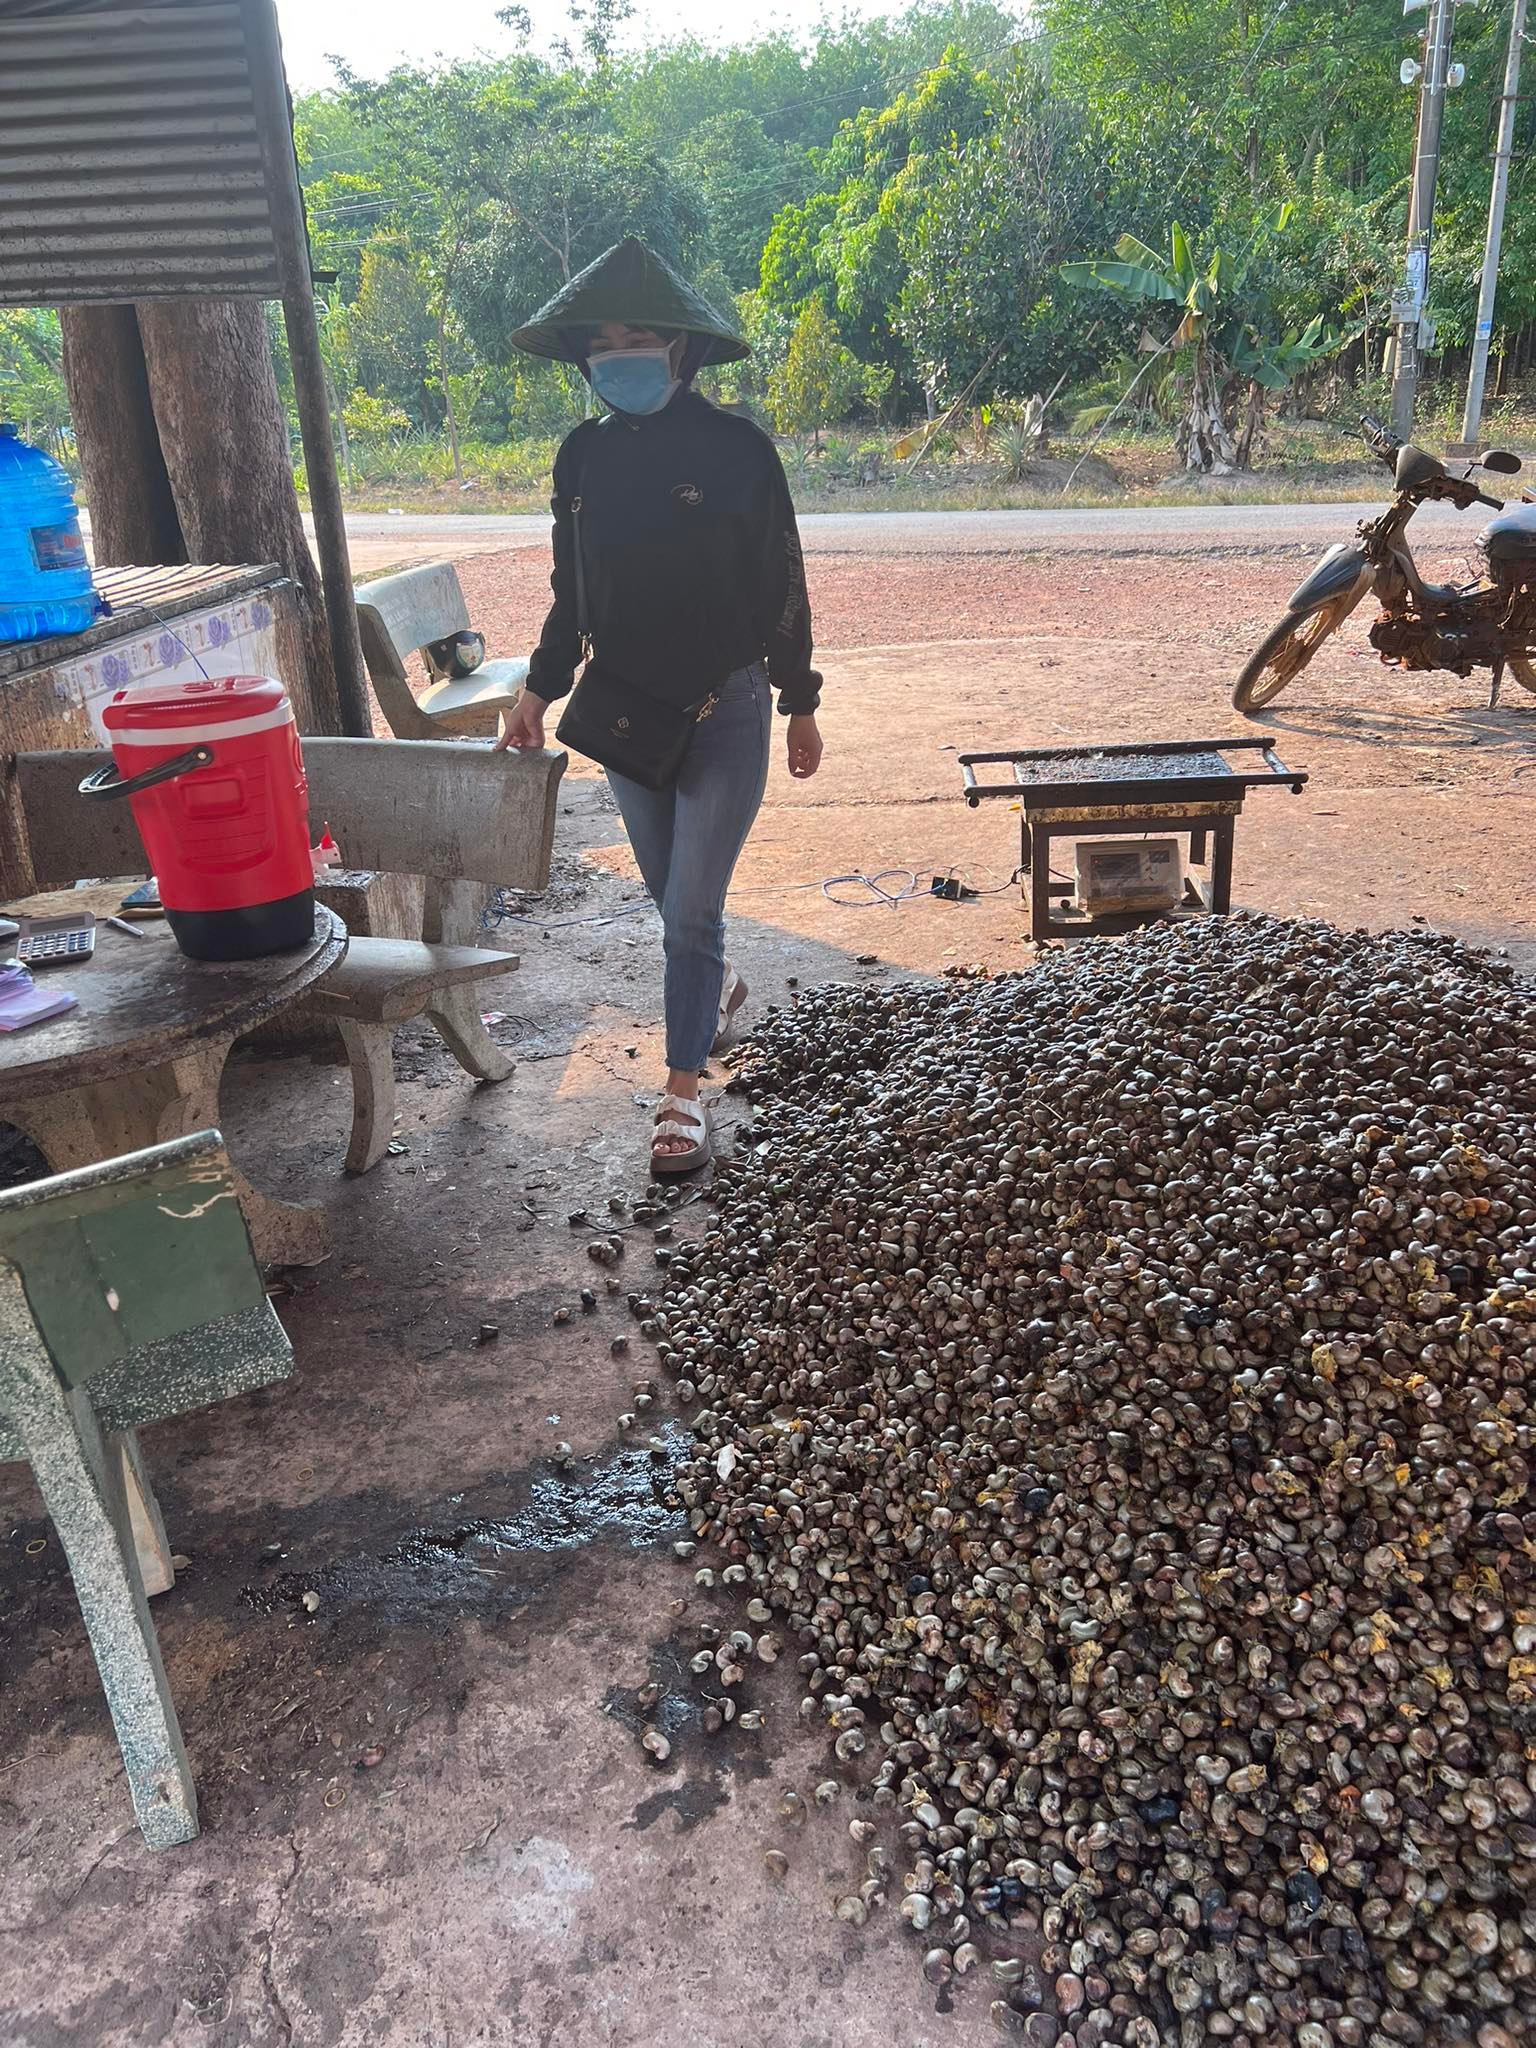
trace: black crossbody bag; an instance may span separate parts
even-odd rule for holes
[[[555,731],[559,743],[652,791],[666,790],[675,782],[687,752],[694,727],[712,713],[719,699],[715,690],[694,704],[681,709],[605,672],[593,657],[588,620],[580,519],[581,497],[572,498],[577,623],[585,664]]]

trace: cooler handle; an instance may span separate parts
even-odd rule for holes
[[[183,754],[161,762],[129,778],[122,778],[114,761],[94,772],[79,785],[79,795],[93,799],[110,799],[137,794],[212,763],[214,756],[211,747],[199,746]]]

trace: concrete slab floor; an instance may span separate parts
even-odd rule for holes
[[[338,1175],[349,1102],[343,1067],[304,1059],[234,1068],[224,1102],[231,1148],[273,1192],[324,1197],[336,1222],[337,1254],[278,1299],[299,1358],[293,1383],[144,1434],[174,1548],[190,1561],[154,1611],[202,1798],[203,1838],[155,1858],[140,1845],[67,1570],[24,1470],[0,1474],[0,2045],[166,2043],[318,2048],[690,2043],[690,2048],[916,2048],[991,2040],[986,1973],[937,1993],[890,1904],[857,1929],[834,1917],[865,1859],[847,1832],[862,1786],[799,1727],[793,1654],[751,1672],[743,1692],[768,1725],[706,1736],[686,1666],[701,1623],[733,1614],[674,1554],[667,1479],[685,1421],[667,1386],[629,1438],[615,1424],[653,1363],[566,1216],[639,1194],[659,1048],[656,932],[604,790],[576,772],[563,799],[556,884],[536,921],[507,930],[525,965],[485,998],[522,1067],[511,1084],[477,1091],[429,1038],[402,1036],[400,1151],[360,1181]],[[857,910],[827,900],[821,879],[857,868],[963,866],[977,882],[1010,874],[1018,823],[1005,804],[965,810],[950,746],[1239,730],[1214,688],[1231,657],[1197,631],[1174,640],[1145,635],[869,650],[829,661],[827,770],[795,787],[778,772],[740,872],[731,947],[762,1001],[823,979],[1028,963],[1017,896]],[[1316,777],[1304,796],[1256,797],[1238,828],[1237,897],[1252,905],[1381,925],[1419,915],[1536,963],[1529,891],[1536,714],[1471,710],[1455,678],[1394,678],[1389,713],[1339,710],[1339,692],[1297,691],[1276,736]],[[833,1774],[843,1795],[796,1831],[778,1815],[779,1796]],[[638,1688],[654,1680],[672,1755],[658,1767],[640,1749]],[[621,1284],[643,1290],[658,1275],[647,1231],[627,1226]],[[708,1215],[702,1198],[678,1214],[679,1242]],[[770,1846],[790,1859],[781,1885],[762,1862]],[[577,1458],[569,1477],[550,1462],[561,1440]]]

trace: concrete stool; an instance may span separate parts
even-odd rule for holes
[[[235,1177],[218,1132],[206,1132],[0,1194],[0,1460],[28,1460],[65,1551],[120,1745],[138,1823],[152,1849],[184,1842],[199,1834],[195,1791],[146,1598],[173,1585],[169,1546],[135,1439],[136,1428],[290,1376],[292,1349],[267,1297],[242,1216]]]

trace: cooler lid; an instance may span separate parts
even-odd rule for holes
[[[231,676],[117,690],[102,709],[101,717],[109,734],[150,743],[175,736],[233,737],[236,730],[247,733],[289,721],[293,715],[283,683],[271,677]]]

